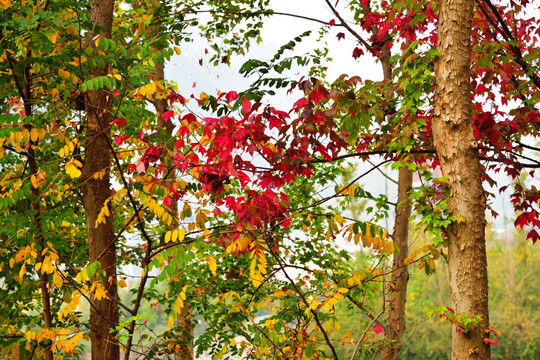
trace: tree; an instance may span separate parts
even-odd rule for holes
[[[485,197],[481,179],[482,172],[477,150],[478,146],[474,137],[472,117],[472,104],[470,98],[470,59],[471,27],[474,5],[472,1],[442,1],[439,21],[438,40],[439,59],[435,65],[436,88],[435,93],[435,106],[433,122],[433,141],[443,173],[448,179],[449,194],[448,209],[454,219],[445,232],[448,244],[448,257],[453,308],[459,314],[464,313],[466,317],[473,318],[479,317],[479,321],[470,329],[459,328],[462,324],[457,324],[453,334],[452,359],[468,359],[471,353],[476,353],[480,359],[490,359],[490,346],[484,342],[485,331],[489,326],[487,264],[485,240]]]

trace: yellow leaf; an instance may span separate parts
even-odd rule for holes
[[[113,77],[118,80],[121,80],[122,78],[120,74],[114,74]]]
[[[185,237],[185,229],[183,228],[179,230],[178,239],[179,242],[183,241],[183,240]]]
[[[127,285],[124,279],[120,279],[117,284],[118,284],[118,287],[123,288],[127,287]]]
[[[18,143],[23,139],[23,132],[19,131],[15,133],[14,134],[14,141]]]
[[[178,229],[175,229],[172,233],[172,241],[175,242],[176,242],[176,241],[178,237],[178,233],[179,233]]]
[[[66,143],[68,147],[70,152],[73,152],[74,150],[74,143],[68,140],[67,139]],[[77,161],[79,164],[81,163]],[[81,166],[79,165],[78,165],[79,167]]]
[[[174,317],[170,316],[169,315],[168,321],[168,325],[169,329],[173,329],[172,328],[174,325]]]
[[[171,239],[172,231],[167,231],[167,233],[165,235],[165,243],[168,243]]]
[[[50,39],[53,44],[57,44],[56,43],[59,37],[59,33],[58,32],[56,33],[52,35],[51,35]]]
[[[34,129],[31,129],[30,133],[30,137],[32,141],[32,142],[36,142],[38,138],[38,132],[36,128],[32,128]]]
[[[178,296],[173,306],[173,312],[174,310],[177,314],[181,314],[182,308],[184,307],[184,303],[180,296]]]
[[[209,264],[209,267],[214,276],[217,276],[216,269],[217,271],[217,264],[216,260],[212,257],[209,257],[207,260]]]
[[[38,188],[39,186],[38,180],[37,179],[35,175],[32,175],[31,178],[31,182],[34,188]]]
[[[174,50],[178,56],[179,55],[181,54],[181,51],[179,47],[174,47]]]
[[[163,207],[159,207],[156,214],[159,218],[162,218],[165,212],[165,209]]]
[[[334,305],[338,302],[338,299],[337,299],[333,297],[329,299],[328,298],[328,303]]]
[[[202,101],[203,105],[207,105],[209,101],[208,95],[206,93],[202,92],[200,94],[200,100]]]
[[[96,285],[94,295],[94,299],[100,301],[98,300],[104,299],[108,299],[108,297],[106,293],[106,291],[103,285],[99,283],[93,283]]]
[[[358,234],[355,234],[354,238],[354,242],[357,246],[359,244],[361,237],[361,233],[356,233]]]
[[[110,216],[110,213],[108,208],[108,204],[106,203],[105,203],[102,209],[103,214],[106,216]]]
[[[61,276],[56,272],[53,275],[53,283],[57,288],[61,288],[63,284],[63,280]]]
[[[23,263],[23,265],[20,270],[19,273],[19,278],[22,278],[23,276],[26,272],[26,267]]]

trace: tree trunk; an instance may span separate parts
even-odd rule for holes
[[[182,344],[182,348],[175,358],[178,360],[193,360],[193,332],[190,308],[186,300],[181,312],[177,317],[177,323],[183,334],[178,342]],[[168,110],[168,103],[166,99],[156,98],[154,102],[156,109],[156,114],[160,128],[164,130],[170,137],[173,133],[174,125],[170,119],[166,122],[161,115]],[[172,185],[176,179],[176,171],[173,162],[165,163],[164,178],[165,183]],[[178,219],[178,201],[173,199],[171,206],[174,219],[170,227],[170,231],[179,227]],[[163,64],[155,64],[156,71],[155,80],[161,81],[165,80]],[[165,161],[174,158],[174,154],[171,152],[170,156],[164,156]],[[168,151],[166,148],[164,152]]]
[[[398,192],[398,198],[396,208],[396,215],[394,227],[393,238],[396,250],[393,255],[392,276],[390,283],[389,298],[387,307],[388,311],[388,318],[384,333],[385,340],[391,345],[383,349],[381,353],[381,359],[387,360],[392,359],[397,359],[402,345],[402,340],[406,325],[405,313],[407,290],[409,276],[408,267],[403,263],[408,255],[408,244],[409,220],[411,213],[411,204],[408,198],[408,193],[412,187],[412,172],[406,167],[399,169]]]
[[[110,158],[111,154],[109,144],[111,116],[112,96],[108,88],[96,91],[89,91],[87,97],[87,122],[84,165],[82,171],[83,202],[85,209],[87,226],[90,262],[99,261],[102,269],[105,273],[105,277],[95,276],[94,281],[101,281],[107,292],[107,298],[99,300],[92,299],[93,305],[90,309],[91,337],[91,344],[92,360],[112,360],[119,359],[119,347],[115,337],[116,333],[110,333],[110,329],[118,325],[119,317],[117,302],[116,254],[114,243],[113,215],[108,203],[110,216],[105,216],[105,221],[96,226],[96,220],[111,193],[109,176]],[[95,47],[95,36],[110,38],[114,7],[114,0],[92,0],[90,4],[89,18],[94,28],[88,35],[88,45]],[[108,74],[108,67],[92,71],[91,76],[102,76]],[[102,171],[106,171],[103,177],[94,178],[94,174]]]
[[[481,180],[482,171],[473,131],[470,77],[470,51],[471,23],[474,4],[473,0],[443,0],[439,19],[438,44],[440,56],[435,65],[436,88],[435,93],[435,104],[432,128],[434,146],[440,163],[443,175],[448,178],[449,195],[448,200],[448,210],[456,219],[446,230],[448,245],[448,257],[452,305],[457,314],[464,312],[467,317],[481,316],[482,320],[466,334],[454,326],[452,337],[452,359],[470,359],[469,351],[476,352],[474,359],[490,359],[490,347],[483,343],[484,332],[488,327],[488,286],[485,241],[485,198]]]
[[[409,219],[411,215],[411,203],[408,199],[408,193],[412,187],[412,172],[406,167],[399,169],[398,186],[398,197],[397,201],[393,234],[393,240],[396,250],[393,255],[392,275],[388,297],[390,298],[387,305],[388,317],[384,333],[385,341],[389,346],[385,347],[381,352],[381,359],[390,360],[394,360],[398,358],[399,350],[401,349],[403,336],[406,326],[405,310],[406,304],[407,288],[409,277],[408,268],[404,262],[408,255],[408,247]],[[392,70],[390,62],[391,53],[385,43],[382,48],[382,52],[380,58],[383,70],[384,80],[392,81]]]

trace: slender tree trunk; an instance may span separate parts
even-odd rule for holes
[[[381,353],[381,359],[389,360],[393,360],[398,358],[399,351],[402,345],[402,339],[406,326],[405,312],[407,289],[409,276],[408,267],[403,263],[408,255],[408,244],[409,220],[411,213],[411,204],[408,200],[408,193],[412,187],[412,172],[406,167],[399,169],[398,182],[398,196],[396,208],[393,236],[393,240],[396,250],[393,256],[392,273],[392,277],[390,282],[389,299],[387,307],[388,317],[384,333],[385,339],[390,346],[384,348]],[[388,81],[392,81],[392,70],[390,62],[391,52],[385,44],[382,48],[382,52],[380,58],[383,70],[384,80]]]
[[[85,150],[85,158],[82,174],[83,201],[85,209],[87,225],[90,262],[99,260],[102,269],[105,273],[105,277],[96,276],[95,281],[101,281],[107,291],[107,298],[99,300],[92,299],[94,305],[90,310],[92,360],[112,360],[119,359],[119,347],[115,337],[116,333],[110,333],[110,329],[115,327],[119,321],[119,315],[117,303],[116,253],[113,242],[114,238],[113,222],[109,204],[105,204],[111,193],[109,175],[110,159],[111,155],[109,145],[112,99],[112,95],[108,89],[103,89],[98,91],[89,91],[87,98],[87,122]],[[94,28],[88,35],[88,46],[95,46],[95,38],[98,33],[100,37],[110,38],[114,7],[114,0],[91,0],[90,4],[89,19]],[[110,216],[105,217],[105,221],[96,226],[96,219],[104,206],[109,206]],[[92,76],[102,76],[108,74],[108,67],[92,71]],[[94,178],[94,174],[105,170],[105,176]]]
[[[187,302],[185,302],[181,312],[177,317],[178,326],[183,333],[179,341],[182,345],[182,349],[177,355],[176,359],[181,360],[193,360],[193,332],[191,316],[191,311]],[[166,122],[161,115],[168,110],[168,100],[157,97],[154,101],[156,109],[156,114],[160,128],[164,130],[167,135],[171,136],[174,129],[174,125],[170,119]],[[166,183],[172,185],[176,179],[176,173],[173,161],[167,162],[167,159],[173,159],[172,151],[170,155],[165,157],[166,165],[164,172],[164,179]],[[171,206],[174,220],[171,224],[170,229],[175,229],[179,227],[178,218],[178,201],[173,199]],[[160,81],[165,80],[163,64],[155,64],[156,71],[155,80]],[[168,148],[163,150],[167,152]]]
[[[35,227],[36,241],[38,246],[37,253],[38,263],[44,264],[44,257],[43,251],[45,248],[44,234],[41,219],[41,215],[40,202],[41,196],[38,188],[31,186],[32,200],[31,207],[34,212],[33,221]],[[52,329],[52,317],[50,301],[48,274],[39,269],[39,278],[43,311],[44,325],[44,329]],[[31,96],[31,91],[30,74],[31,66],[27,65],[24,69],[24,88],[20,88],[26,116],[33,116],[33,112]],[[37,160],[34,148],[35,143],[31,140],[27,151],[28,155],[29,173],[30,176],[38,176],[38,167]],[[46,360],[53,360],[53,353],[51,347],[51,343],[44,348]],[[24,127],[30,132],[32,128],[31,124]]]
[[[388,311],[388,318],[384,332],[385,340],[392,344],[381,351],[381,359],[397,359],[402,345],[402,340],[406,325],[405,310],[406,304],[407,288],[409,277],[408,267],[403,263],[408,255],[408,244],[409,220],[411,213],[411,203],[407,200],[409,196],[408,193],[412,187],[412,173],[408,168],[404,167],[399,170],[398,191],[398,198],[396,208],[396,215],[394,227],[393,238],[396,249],[393,256],[392,277],[390,282],[389,299],[387,307]]]
[[[45,245],[43,229],[41,224],[41,220],[39,200],[41,199],[39,189],[32,186],[32,208],[35,212],[34,219],[33,219],[37,237],[36,242],[38,246],[37,253],[39,263],[43,264],[45,256],[43,254],[43,250],[45,249]],[[44,329],[52,329],[52,316],[51,312],[48,275],[40,269],[39,273],[41,294],[44,320]],[[28,159],[29,165],[30,175],[37,175],[38,171],[35,157],[35,153],[33,149],[28,150],[29,155]],[[51,343],[45,347],[46,360],[53,360],[53,354],[51,348]]]
[[[443,173],[448,179],[449,194],[448,203],[449,212],[459,220],[452,223],[447,229],[448,257],[452,305],[457,314],[464,312],[467,317],[481,316],[482,320],[466,334],[457,332],[455,325],[452,337],[452,359],[470,359],[469,351],[476,352],[473,359],[490,359],[490,347],[483,343],[484,332],[488,327],[488,285],[485,240],[485,198],[481,180],[482,171],[473,131],[470,77],[470,50],[471,24],[474,4],[473,0],[443,0],[439,19],[438,44],[440,56],[435,65],[436,88],[435,95],[435,106],[432,128],[434,145]]]

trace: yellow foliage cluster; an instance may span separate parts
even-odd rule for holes
[[[38,331],[26,331],[25,335],[26,341],[34,341],[38,343],[41,343],[46,340],[51,340],[52,344],[51,349],[55,352],[61,351],[70,354],[77,352],[75,348],[80,341],[85,335],[81,332],[71,333],[70,329],[64,328],[53,328],[51,329],[42,329]]]
[[[110,217],[109,205],[108,205],[111,198],[110,198],[106,200],[97,217],[95,222],[95,226],[96,228],[98,227],[100,223],[106,223],[106,217]]]
[[[425,267],[427,262],[429,263],[429,267],[433,269],[435,268],[435,261],[440,257],[441,253],[434,245],[426,245],[414,251],[404,260],[404,265],[408,265],[417,260],[418,255],[425,254],[422,256],[427,256],[427,258],[419,263],[418,266],[421,269]]]
[[[68,161],[65,165],[65,169],[67,174],[72,178],[76,178],[80,177],[82,173],[78,168],[82,168],[82,164],[80,161],[73,159],[75,160]]]
[[[44,128],[33,128],[29,130],[26,128],[21,128],[21,130],[12,132],[6,137],[0,137],[0,146],[7,145],[12,145],[16,153],[21,153],[23,150],[21,143],[30,143],[31,140],[34,143],[44,139],[47,134]],[[3,152],[0,152],[0,157],[3,156]]]
[[[59,156],[63,158],[64,157],[68,156],[72,153],[73,153],[78,142],[76,138],[72,141],[66,137],[62,137],[65,141],[65,145],[61,148],[59,152]]]
[[[76,310],[79,304],[80,300],[80,293],[76,290],[72,295],[70,300],[68,304],[60,311],[58,315],[58,319],[61,320],[69,316]]]
[[[135,90],[134,93],[135,96],[139,95],[144,96],[151,98],[154,93],[157,93],[165,90],[165,89],[162,83],[157,81],[154,81],[141,87]]]
[[[348,239],[350,242],[353,238],[355,244],[358,245],[361,240],[364,247],[370,247],[383,253],[388,254],[393,254],[395,250],[393,242],[385,230],[381,235],[377,234],[375,230],[377,226],[369,223],[365,223],[366,227],[366,232],[364,233],[359,232],[354,235],[353,228],[353,224],[350,224],[347,230],[349,233]]]
[[[133,193],[135,198],[141,201],[142,204],[146,203],[150,212],[155,215],[160,219],[169,226],[172,224],[173,218],[167,209],[159,204],[159,203],[143,192],[137,190]],[[176,235],[180,235],[179,233]],[[172,233],[171,236],[172,239]]]
[[[165,243],[167,243],[171,241],[174,242],[178,241],[179,242],[183,241],[183,240],[185,236],[185,229],[181,228],[183,229],[176,229],[169,231],[166,232],[165,237]]]

